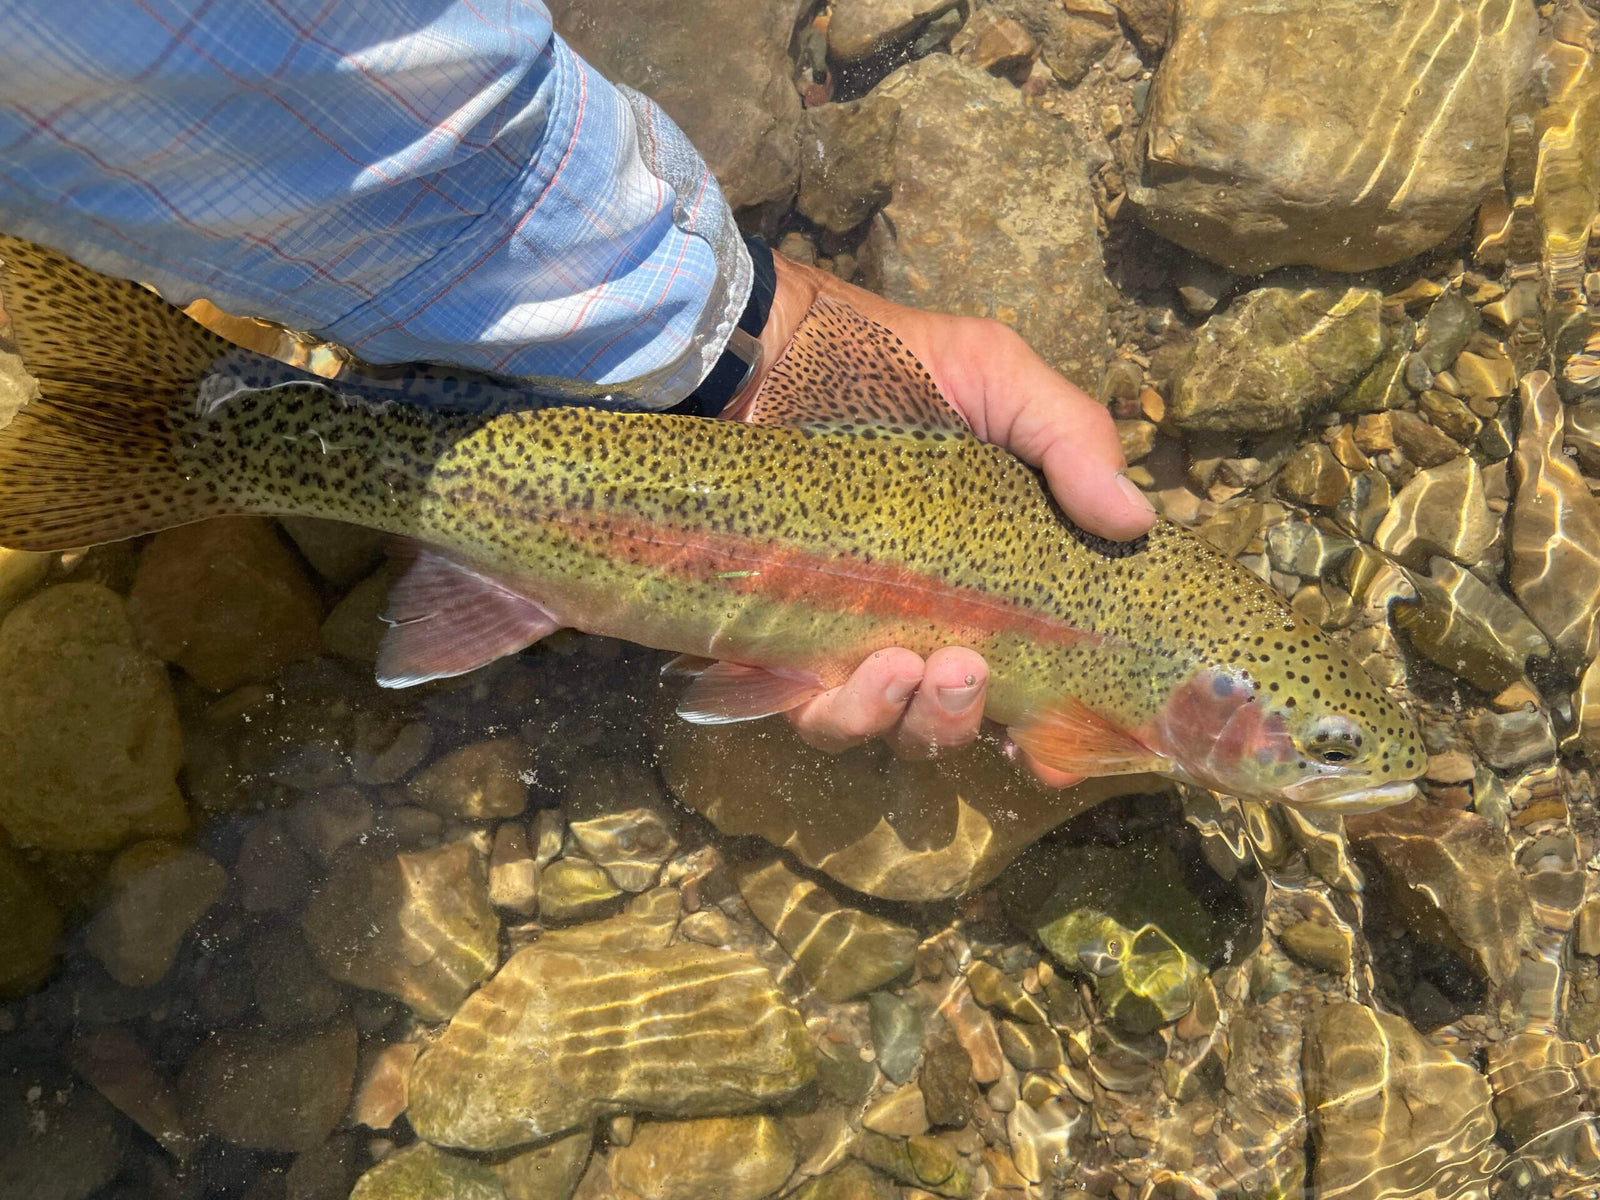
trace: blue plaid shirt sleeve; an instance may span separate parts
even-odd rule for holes
[[[524,0],[229,0],[153,0],[85,8],[55,0],[0,0],[0,228],[54,247],[100,270],[150,283],[179,305],[203,297],[232,312],[258,316],[341,343],[372,362],[438,361],[540,381],[573,380],[600,386],[623,401],[658,408],[680,400],[709,372],[742,311],[750,286],[750,260],[715,181],[679,129],[647,98],[603,79],[553,32],[545,5]]]

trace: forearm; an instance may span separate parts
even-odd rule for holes
[[[681,134],[649,103],[606,82],[554,37],[543,5],[522,5],[496,24],[464,4],[437,6],[398,0],[360,5],[106,6],[89,22],[63,5],[0,2],[0,225],[107,271],[152,283],[177,303],[203,296],[230,311],[259,316],[336,341],[375,362],[431,360],[521,376],[583,380],[655,405],[669,403],[692,389],[715,358],[744,303],[749,266],[718,188]]]

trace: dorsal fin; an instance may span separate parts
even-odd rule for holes
[[[967,434],[968,426],[943,397],[925,368],[893,332],[842,303],[822,296],[812,305],[756,395],[746,419],[754,423],[833,430],[860,427]]]

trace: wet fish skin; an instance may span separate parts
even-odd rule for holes
[[[504,613],[502,653],[562,624],[744,667],[702,676],[685,705],[706,720],[778,711],[842,681],[872,650],[901,645],[923,654],[953,643],[979,650],[991,666],[986,712],[1041,762],[1088,775],[1158,770],[1239,795],[1353,809],[1406,799],[1426,759],[1414,725],[1347,655],[1236,564],[1165,521],[1136,544],[1102,543],[1065,520],[1038,474],[1004,451],[972,438],[876,326],[824,310],[797,335],[797,365],[775,373],[773,424],[753,425],[572,406],[518,411],[513,390],[477,415],[374,402],[372,396],[256,361],[167,312],[155,297],[6,239],[0,287],[44,396],[0,436],[0,544],[56,549],[230,513],[319,516],[371,526],[417,543],[422,558],[401,584],[392,676],[399,679],[428,636],[469,657],[500,644],[449,613]],[[149,391],[121,384],[62,329],[82,331],[91,311],[100,329],[127,326],[158,371]],[[822,383],[814,366],[845,337],[880,368],[820,421],[794,422]]]

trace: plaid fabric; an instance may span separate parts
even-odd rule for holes
[[[534,379],[588,381],[629,403],[663,407],[687,395],[714,364],[748,297],[750,262],[716,183],[680,131],[646,98],[605,81],[554,34],[545,5],[527,0],[148,0],[86,6],[47,0],[0,0],[0,226],[110,273],[146,281],[180,305],[202,296],[231,311],[267,318],[345,344],[373,362],[438,361]]]

